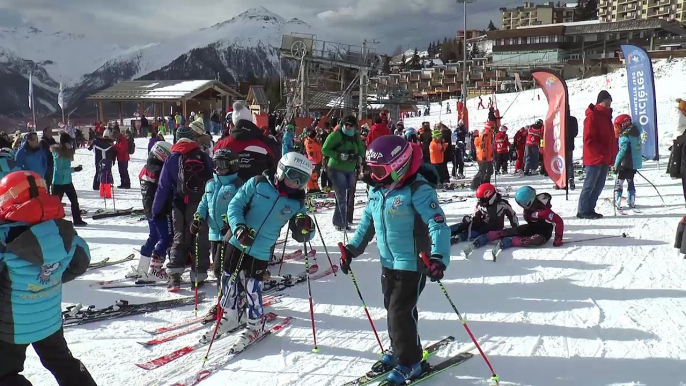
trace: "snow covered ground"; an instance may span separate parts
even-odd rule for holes
[[[553,207],[565,220],[565,245],[554,249],[550,243],[541,248],[505,250],[494,264],[488,247],[477,250],[468,262],[462,258],[460,245],[452,247],[451,263],[443,282],[491,361],[504,385],[661,385],[683,385],[686,354],[686,300],[684,260],[672,246],[676,224],[685,212],[680,184],[664,174],[667,151],[664,147],[661,171],[655,162],[645,162],[642,173],[657,186],[666,202],[664,206],[650,185],[637,176],[637,204],[642,213],[614,216],[612,207],[602,201],[613,194],[609,180],[596,208],[606,218],[594,221],[575,218],[579,189],[570,192],[568,202],[546,177],[498,178],[499,187],[529,185],[553,195]],[[378,348],[350,278],[340,273],[312,283],[320,354],[312,353],[312,338],[306,285],[288,289],[282,302],[270,307],[275,313],[293,316],[292,326],[246,351],[223,370],[201,384],[209,386],[244,385],[340,385],[364,373],[378,357]],[[133,366],[196,341],[201,332],[148,349],[136,343],[150,337],[142,330],[193,316],[192,307],[185,308],[71,328],[65,333],[73,354],[84,362],[100,386],[141,385],[174,381],[164,368],[148,372]],[[457,341],[431,361],[468,349],[478,354],[437,285],[428,283],[419,303],[419,328],[423,342],[430,343],[452,334]],[[141,245],[147,234],[146,223],[124,218],[95,221],[87,219],[89,227],[78,231],[90,244],[94,261],[125,256]],[[96,280],[120,278],[131,263],[94,271],[64,286],[64,302],[106,306],[121,298],[133,303],[173,297],[162,288],[99,290],[88,287]],[[659,126],[663,146],[675,126],[674,101],[686,80],[686,61],[656,63]],[[375,242],[353,264],[361,290],[386,347],[388,340],[380,286],[380,268]],[[532,100],[533,91],[523,92],[509,111],[504,112],[515,94],[497,96],[505,124],[515,129],[542,116],[547,106],[544,101]],[[424,382],[428,385],[484,385],[491,375],[479,355],[465,363]],[[75,181],[82,207],[92,212],[104,204],[90,188],[93,175],[93,155],[79,149],[75,162],[85,166]],[[569,83],[572,112],[583,121],[583,110],[606,85],[605,76]],[[145,158],[145,140],[137,140],[137,150],[131,161],[132,190],[116,190],[117,208],[141,207],[137,176]],[[629,104],[623,71],[607,76],[616,114],[627,110]],[[30,349],[25,373],[35,385],[57,385]],[[332,258],[337,263],[336,243],[343,238],[330,224],[331,210],[316,215]],[[474,200],[442,205],[451,224],[472,211]],[[201,350],[168,365],[199,369],[205,350]],[[313,241],[321,270],[328,265],[319,236]],[[624,231],[629,237],[579,243],[573,242],[602,235],[619,236]],[[210,355],[220,355],[232,340],[218,340]],[[285,263],[286,274],[302,271],[302,262]],[[472,110],[472,124],[485,120],[485,112]],[[440,193],[440,197],[471,196],[468,192]],[[213,297],[201,305],[202,313],[211,306]],[[292,240],[286,250],[300,248]],[[579,137],[575,159],[581,156]],[[472,166],[466,174],[473,175],[476,170]],[[438,113],[428,120],[438,121]]]

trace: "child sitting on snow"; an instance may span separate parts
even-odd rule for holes
[[[476,196],[479,200],[475,212],[472,216],[465,216],[461,223],[455,224],[450,226],[451,232],[451,245],[464,241],[477,238],[491,231],[498,231],[504,229],[504,218],[507,217],[512,227],[516,227],[518,224],[517,216],[514,210],[495,188],[491,183],[484,183],[476,190]],[[482,244],[477,244],[473,248],[479,248]]]
[[[621,207],[624,180],[628,181],[628,204],[630,208],[634,208],[635,204],[635,191],[634,178],[636,171],[642,167],[642,151],[641,136],[642,130],[633,123],[631,117],[626,114],[622,114],[614,120],[615,129],[619,131],[619,151],[615,159],[614,168],[617,175],[614,188],[615,200],[614,204],[617,208]]]

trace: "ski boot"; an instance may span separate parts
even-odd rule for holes
[[[502,250],[505,249],[512,247],[513,243],[513,241],[512,237],[506,237],[499,241],[493,249],[492,251],[493,259],[494,263],[497,259],[497,258]]]
[[[238,310],[224,309],[222,313],[221,319],[217,328],[216,336],[220,337],[224,335],[236,331],[240,326],[240,319],[238,314]],[[215,327],[213,325],[200,339],[200,343],[208,343],[211,339],[214,332]]]
[[[629,191],[628,194],[628,199],[627,201],[629,208],[635,209],[635,191]]]
[[[574,179],[573,177],[568,179],[568,186],[570,190],[575,190],[575,184]]]
[[[617,209],[621,209],[622,197],[622,190],[615,190],[614,195],[615,193],[615,200],[614,204]]]
[[[190,281],[194,286],[196,283],[196,279],[198,287],[203,286],[209,275],[205,272],[198,272],[196,277],[196,273],[195,270],[191,270],[190,273]]]
[[[177,292],[180,290],[181,284],[181,274],[179,273],[174,273],[169,275],[168,285],[167,287],[169,292]]]
[[[247,320],[246,326],[234,345],[232,349],[233,352],[239,352],[244,350],[249,344],[253,342],[263,334],[263,323],[262,318],[253,320],[251,319]]]
[[[164,264],[163,260],[157,256],[153,254],[152,258],[147,258],[149,261],[149,267],[147,271],[140,276],[136,282],[136,284],[147,284],[156,282],[161,281],[169,281],[169,276],[163,266]]]
[[[394,355],[393,349],[392,347],[385,351],[381,359],[376,362],[372,365],[371,371],[379,374],[387,372],[392,370],[396,364],[396,359]]]
[[[138,266],[131,266],[131,270],[125,274],[125,278],[130,279],[137,279],[145,276],[149,268],[151,261],[151,257],[141,255],[139,259]]]
[[[409,367],[398,364],[388,375],[386,379],[388,386],[404,385],[410,381],[414,380],[418,378],[422,375],[425,370],[422,362],[419,362]]]
[[[487,244],[488,242],[488,235],[486,234],[482,234],[476,238],[470,243],[468,245],[464,250],[465,257],[468,259],[475,249]]]

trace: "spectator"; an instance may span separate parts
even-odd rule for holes
[[[129,152],[129,142],[125,135],[121,133],[119,129],[113,129],[112,134],[115,143],[114,148],[120,176],[121,184],[118,188],[121,189],[130,189],[130,178],[128,174],[128,163],[130,159]]]
[[[70,167],[74,157],[74,150],[72,147],[73,140],[67,132],[61,132],[59,144],[51,146],[54,167],[53,182],[53,195],[59,197],[61,202],[64,195],[66,194],[71,204],[71,209],[74,226],[86,226],[87,224],[82,219],[77,194],[72,181],[72,173],[82,171],[82,166]]]
[[[147,138],[149,129],[150,129],[148,119],[144,116],[146,115],[141,115],[140,132],[140,136],[144,138]]]
[[[31,171],[41,176],[46,175],[48,164],[45,152],[41,149],[41,145],[36,132],[29,132],[26,137],[26,141],[23,143],[21,148],[16,152],[15,156],[16,166],[22,170]]]
[[[676,101],[678,104],[677,108],[678,120],[676,129],[673,134],[672,138],[673,142],[668,164],[667,171],[672,178],[681,178],[684,198],[686,201],[686,101],[679,98]]]
[[[387,135],[391,134],[389,127],[383,123],[383,119],[380,115],[379,117],[375,118],[374,124],[371,128],[367,136],[365,144],[367,148],[376,138]]]
[[[112,137],[112,131],[109,129],[105,129],[101,138],[96,138],[91,144],[88,149],[94,152],[95,172],[92,189],[96,191],[100,190],[100,176],[102,173],[102,160],[108,160],[110,164],[109,166],[110,171],[116,157],[116,150],[113,148],[114,144]]]
[[[210,118],[211,124],[211,131],[213,135],[219,135],[220,133],[220,118],[218,112],[214,109]]]
[[[43,135],[40,142],[41,143],[41,147],[46,157],[47,162],[47,166],[44,179],[45,179],[48,193],[52,193],[52,184],[53,170],[54,166],[53,159],[50,149],[51,146],[57,144],[53,136],[52,130],[49,126],[43,129]]]
[[[590,104],[586,111],[586,117],[584,122],[583,151],[583,160],[586,176],[579,199],[577,217],[584,219],[596,219],[603,218],[602,214],[595,212],[596,203],[605,185],[607,175],[609,168],[613,163],[617,149],[612,121],[611,96],[607,91],[603,90],[598,95],[596,105]]]

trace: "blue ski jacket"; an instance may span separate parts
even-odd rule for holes
[[[419,257],[419,252],[425,252],[428,256],[441,255],[446,268],[450,261],[450,230],[445,221],[444,213],[439,204],[436,192],[421,175],[417,174],[413,182],[389,192],[387,188],[372,188],[369,192],[368,201],[356,231],[348,246],[356,257],[362,253],[375,234],[382,266],[390,269],[406,271],[422,271],[424,266]]]
[[[623,168],[637,170],[642,169],[642,146],[641,137],[642,131],[635,124],[621,132],[619,139],[619,150],[614,163],[615,169]]]
[[[86,271],[90,260],[90,251],[85,241],[77,235],[71,222],[63,220],[50,220],[31,226],[20,223],[11,223],[0,225],[0,239],[6,246],[0,255],[0,340],[14,344],[28,344],[42,340],[58,331],[62,326],[62,284],[72,280]]]
[[[71,166],[71,158],[61,155],[59,150],[53,150],[52,149],[53,163],[53,185],[67,185],[72,183],[72,174],[74,170]],[[57,149],[59,149],[59,145],[55,145],[53,147],[57,146]]]
[[[21,148],[15,153],[15,160],[18,167],[22,170],[31,171],[36,173],[40,176],[44,176],[47,170],[48,164],[45,152],[40,147],[35,149],[30,147],[29,143],[25,141]]]
[[[8,174],[12,172],[21,170],[17,165],[13,158],[9,152],[0,151],[0,179],[4,178]],[[45,177],[42,174],[41,177]]]
[[[282,140],[282,155],[295,151],[294,135],[293,131],[286,130],[283,135]]]
[[[207,223],[209,227],[209,241],[220,241],[222,238],[220,231],[223,226],[223,220],[222,216],[227,214],[230,201],[235,196],[243,182],[236,174],[230,175],[224,175],[220,176],[215,173],[213,179],[207,182],[204,194],[196,212],[202,221]]]
[[[239,190],[231,201],[228,208],[228,215],[230,227],[234,231],[239,224],[244,224],[256,231],[255,239],[253,245],[245,249],[245,253],[260,260],[267,261],[271,258],[271,251],[278,237],[283,226],[300,213],[306,215],[305,196],[304,191],[298,190],[296,194],[291,196],[283,196],[271,182],[274,176],[266,174],[250,178]],[[242,246],[233,235],[229,243],[242,250]],[[314,237],[314,232],[307,235],[303,240],[296,239],[296,241],[309,241]]]

